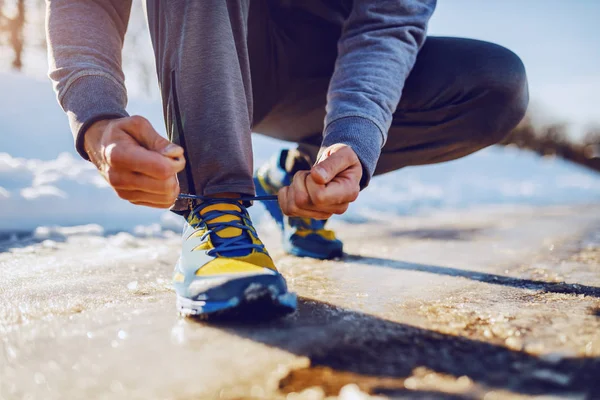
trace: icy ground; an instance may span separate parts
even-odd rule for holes
[[[448,212],[436,211],[424,217],[398,216],[355,225],[336,220],[333,224],[345,242],[347,255],[341,260],[322,262],[283,255],[275,228],[268,220],[258,228],[290,286],[300,297],[299,311],[281,321],[254,323],[211,323],[177,317],[169,279],[180,245],[176,234],[161,238],[137,238],[129,234],[104,235],[98,227],[53,230],[39,229],[36,233],[41,243],[18,242],[0,252],[0,399],[252,399],[315,400],[337,395],[346,400],[366,399],[367,394],[412,399],[534,399],[546,398],[589,399],[600,397],[600,206],[508,207],[499,206]]]

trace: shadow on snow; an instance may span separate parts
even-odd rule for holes
[[[600,358],[573,357],[556,360],[548,360],[520,351],[510,349],[504,346],[463,337],[445,334],[383,319],[378,317],[307,298],[300,298],[298,312],[281,320],[256,323],[229,321],[211,322],[210,324],[242,337],[309,358],[312,365],[307,369],[293,371],[279,383],[283,392],[297,391],[315,385],[323,388],[327,395],[336,395],[344,384],[354,382],[359,383],[363,379],[403,379],[411,376],[414,368],[421,367],[456,377],[467,376],[477,383],[491,389],[505,389],[523,394],[566,393],[578,393],[592,396],[600,394]],[[369,391],[389,395],[428,398],[439,396],[445,398],[461,398],[460,396],[433,392],[406,391],[399,382],[395,386],[371,384]],[[352,376],[350,380],[344,380],[344,374]],[[533,372],[545,370],[542,376]],[[324,367],[328,373],[319,373]],[[550,375],[560,379],[546,378]]]
[[[441,266],[413,263],[374,257],[366,257],[351,255],[345,255],[344,262],[384,267],[402,270],[424,272],[455,277],[460,277],[475,281],[524,289],[537,290],[542,292],[592,296],[600,299],[600,288],[596,287],[577,284],[570,284],[563,282],[547,282],[506,276]]]

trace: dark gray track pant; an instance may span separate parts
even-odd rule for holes
[[[186,170],[180,174],[181,192],[205,195],[226,192],[253,194],[251,131],[294,142],[314,160],[321,142],[328,82],[333,71],[341,25],[349,6],[349,1],[232,0],[212,2],[210,7],[197,6],[203,2],[191,2],[148,0],[149,22],[154,46],[168,132],[171,139],[185,147],[187,162]],[[469,39],[429,37],[422,49],[406,84],[375,173],[381,174],[407,166],[436,163],[459,158],[498,142],[523,118],[528,102],[527,80],[522,62],[514,53],[498,45]],[[175,211],[187,207],[184,202],[176,203]]]

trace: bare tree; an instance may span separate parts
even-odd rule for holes
[[[563,123],[553,124],[546,126],[535,126],[532,122],[532,118],[526,117],[522,122],[501,144],[504,145],[514,145],[522,149],[533,151],[542,156],[556,156],[596,171],[600,173],[600,128],[598,127],[591,129],[582,141],[577,142],[569,138],[566,133],[568,126]]]
[[[21,70],[23,64],[22,60],[24,45],[25,9],[26,11],[25,0],[16,0],[15,11],[12,16],[6,13],[7,6],[3,0],[0,0],[0,43],[7,43],[12,49],[14,54],[12,62],[12,67],[17,70]]]
[[[12,53],[13,57],[9,60],[0,56],[0,69],[5,69],[8,62],[16,70],[27,70],[35,67],[37,74],[44,60],[47,47],[44,25],[45,5],[45,0],[0,0],[0,50],[5,49],[9,51],[0,52],[0,55]],[[151,96],[157,94],[157,89],[152,50],[144,14],[144,9],[141,0],[133,0],[132,11],[124,46],[123,59],[123,65],[126,76],[136,78],[128,82],[135,93]],[[24,59],[25,50],[28,58]]]

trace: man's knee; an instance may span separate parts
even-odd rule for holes
[[[501,46],[490,44],[488,51],[488,60],[485,64],[485,68],[479,77],[478,90],[481,95],[481,105],[478,117],[481,121],[480,134],[484,145],[492,145],[501,141],[515,128],[525,115],[529,100],[528,84],[525,68],[522,61],[515,53]]]

